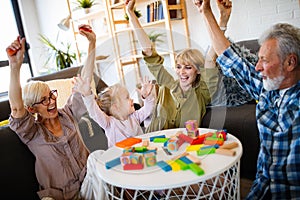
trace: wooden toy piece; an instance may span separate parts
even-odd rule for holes
[[[232,142],[230,143],[224,144],[219,148],[224,149],[232,149],[238,147],[238,143],[236,142]]]
[[[193,171],[196,175],[200,176],[204,174],[204,170],[201,168],[195,163],[192,163],[188,165],[191,171]]]
[[[215,133],[209,132],[201,135],[200,135],[197,137],[192,141],[191,145],[199,144],[203,144],[205,140],[205,138],[210,137]]]
[[[181,160],[182,159],[178,159],[174,161],[180,166],[181,170],[185,170],[189,169],[188,164]]]
[[[144,165],[140,163],[136,164],[135,164],[129,163],[131,164],[127,164],[123,166],[123,170],[140,170],[144,168]]]
[[[142,155],[139,153],[133,153],[129,156],[130,160],[130,164],[143,164],[144,159],[143,155]]]
[[[216,134],[217,137],[220,138],[221,138],[225,141],[227,138],[227,132],[224,130],[220,130],[222,131],[217,131]]]
[[[121,164],[120,158],[118,158],[120,157],[116,158],[105,163],[106,169],[110,169],[116,166]]]
[[[180,160],[187,164],[194,163],[192,161],[185,156],[182,157],[178,159]]]
[[[115,145],[118,147],[123,148],[130,147],[138,143],[142,142],[142,139],[141,138],[137,138],[131,137],[132,138],[127,138],[121,141],[116,143]]]
[[[202,144],[199,144],[195,145],[190,145],[186,147],[186,151],[198,151],[201,147],[205,146]]]
[[[147,147],[142,146],[140,147],[135,147],[131,148],[133,149],[133,152],[137,152],[141,153],[142,152],[146,152],[148,150]]]
[[[130,157],[132,154],[132,152],[126,152],[122,154],[119,159],[120,159],[122,166],[127,165],[125,164],[130,164],[131,162],[130,161]]]
[[[181,139],[176,137],[177,138],[170,138],[167,142],[167,149],[172,152],[173,151],[178,151],[178,150],[180,147],[184,142],[185,141]]]
[[[213,148],[217,148],[215,149],[219,148],[219,145],[217,144],[213,145],[203,146],[199,149]]]
[[[168,155],[172,155],[172,153],[168,151],[168,149],[164,147],[162,147],[163,151]]]
[[[193,154],[188,154],[186,157],[193,162],[199,165],[201,164],[201,163],[200,159],[195,156],[191,155]]]
[[[164,143],[168,141],[170,139],[168,138],[154,138],[153,141],[155,143]]]
[[[150,137],[150,142],[154,142],[152,141],[156,138],[166,138],[166,136],[164,135],[157,135],[159,136],[154,136]]]
[[[169,165],[164,161],[159,161],[158,163],[157,161],[157,166],[161,167],[160,168],[166,172],[173,170],[172,169],[170,165]]]
[[[178,135],[178,139],[179,138],[190,144],[192,143],[194,139],[182,133]]]
[[[216,144],[220,146],[223,145],[224,141],[225,140],[219,139],[214,139],[216,140],[210,139],[207,140],[207,138],[204,142],[205,145],[216,145]]]
[[[173,157],[173,158],[170,159],[172,160],[176,160],[189,154],[187,152],[183,152],[183,153]]]
[[[149,146],[149,141],[148,140],[144,140],[143,142],[142,140],[142,146],[147,147]]]
[[[187,132],[196,132],[194,131],[198,130],[198,121],[196,120],[189,120],[185,122],[185,127]]]
[[[219,149],[221,148],[215,150],[217,151],[214,151],[218,154],[226,155],[231,156],[235,156],[236,155],[236,151],[229,149]]]
[[[176,162],[172,160],[170,160],[166,162],[171,166],[173,172],[174,171],[180,171],[181,170],[181,166]]]
[[[214,148],[209,148],[205,149],[201,150],[201,149],[197,151],[197,155],[199,156],[208,155],[206,154],[211,154],[215,153],[216,149]]]
[[[157,153],[153,152],[146,153],[148,152],[144,153],[144,161],[146,165],[146,166],[150,167],[156,165],[156,154]]]

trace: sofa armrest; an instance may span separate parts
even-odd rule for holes
[[[0,172],[0,179],[1,197],[9,197],[9,199],[39,199],[37,193],[39,186],[35,174],[35,158],[26,145],[22,143],[18,136],[7,126],[3,126],[5,127],[0,127]]]

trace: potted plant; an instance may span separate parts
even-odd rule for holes
[[[137,8],[134,8],[134,12],[138,19],[139,18],[142,16],[141,11],[136,9]],[[129,18],[128,15],[126,14],[128,13],[125,13],[124,17],[128,22]]]
[[[59,70],[70,67],[73,63],[74,60],[76,60],[76,54],[70,52],[71,44],[67,43],[69,44],[66,45],[66,50],[62,50],[57,47],[45,36],[41,34],[40,35],[40,41],[46,46],[49,53],[49,56],[45,64],[45,65],[48,64],[51,59],[55,59],[56,67],[57,65],[57,70]],[[62,42],[62,46],[65,46]]]
[[[152,43],[156,44],[155,43],[163,42],[165,41],[159,38],[166,36],[165,35],[164,33],[155,33],[155,31],[151,31],[151,32],[147,34],[149,38],[152,42]]]
[[[77,9],[84,9],[85,13],[88,13],[90,8],[98,3],[95,2],[95,0],[76,0],[76,2],[73,2],[78,6],[74,9],[76,10]]]

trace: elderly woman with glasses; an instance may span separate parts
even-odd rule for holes
[[[64,108],[58,109],[56,101],[58,95],[56,90],[50,90],[49,86],[45,82],[37,81],[33,81],[26,84],[23,88],[23,95],[20,80],[20,71],[23,60],[25,48],[25,38],[18,37],[7,49],[11,73],[10,74],[9,99],[11,109],[11,113],[9,121],[11,129],[14,130],[19,137],[28,147],[35,156],[36,160],[35,167],[36,176],[40,186],[38,194],[41,199],[79,199],[79,193],[81,185],[86,173],[86,165],[89,152],[81,138],[78,123],[80,117],[87,112],[80,94],[74,92],[69,98]],[[96,36],[94,32],[80,29],[80,34],[86,37],[89,42],[89,50],[87,62],[83,68],[81,74],[83,79],[90,80],[94,70]],[[87,24],[82,26],[90,28]],[[11,54],[12,50],[15,54]]]

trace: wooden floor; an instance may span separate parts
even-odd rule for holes
[[[253,180],[246,179],[242,178],[240,181],[240,190],[241,200],[245,199],[247,196],[251,188],[253,181]]]

